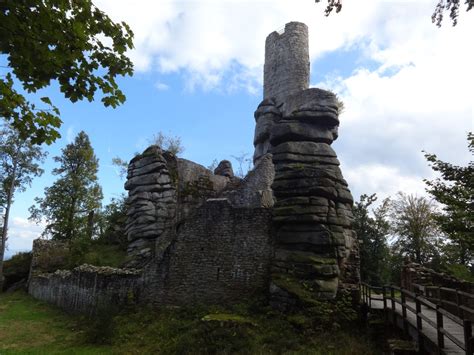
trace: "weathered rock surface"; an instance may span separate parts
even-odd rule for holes
[[[333,299],[344,282],[357,282],[357,265],[351,267],[349,259],[351,255],[357,255],[356,240],[351,228],[353,218],[351,208],[353,200],[349,190],[340,170],[336,154],[330,145],[337,138],[338,116],[338,101],[334,94],[318,89],[308,89],[286,98],[281,107],[281,117],[272,127],[269,137],[275,170],[275,175],[272,187],[276,202],[273,209],[274,239],[276,244],[275,257],[272,264],[272,283],[270,289],[273,305],[284,309],[295,306],[300,300],[300,287],[305,288],[306,292],[316,299]],[[349,275],[352,271],[356,275]]]
[[[157,146],[151,146],[141,154],[133,158],[129,165],[125,189],[129,191],[127,218],[125,230],[129,241],[128,250],[129,261],[127,267],[141,267],[151,260],[155,255],[155,243],[158,238],[164,238],[172,232],[176,219],[176,206],[177,202],[176,183],[173,179],[173,175],[168,168],[168,163],[162,150]],[[173,156],[168,156],[168,160],[173,160]]]
[[[267,153],[260,158],[255,166],[237,186],[231,185],[229,186],[230,188],[223,192],[222,196],[227,198],[235,207],[256,208],[262,207],[267,208],[271,208],[274,204],[273,192],[271,188],[274,178],[275,172],[271,154]]]
[[[231,178],[234,177],[234,174],[231,162],[227,160],[222,160],[218,165],[214,171],[214,175],[218,175],[227,177]]]
[[[265,99],[258,107],[254,115],[256,122],[254,137],[254,142],[255,150],[253,158],[254,165],[258,164],[259,159],[269,152],[271,147],[270,142],[270,135],[274,125],[281,117],[281,113],[276,106],[275,100],[271,99]]]

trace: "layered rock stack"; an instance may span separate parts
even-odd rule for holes
[[[350,258],[357,246],[355,236],[351,228],[352,216],[351,208],[353,199],[340,170],[336,154],[330,145],[337,138],[338,118],[338,101],[335,95],[330,92],[318,89],[307,89],[286,99],[281,109],[282,118],[275,123],[270,133],[270,141],[275,169],[275,177],[272,187],[276,200],[273,219],[276,245],[272,271],[271,293],[273,303],[289,307],[298,300],[331,299],[335,297],[341,282],[353,277],[357,278],[357,264],[353,270],[348,265],[353,262]]]
[[[156,243],[158,239],[167,237],[167,234],[172,233],[175,224],[177,200],[175,183],[173,179],[173,172],[169,171],[168,164],[161,149],[157,146],[151,146],[131,160],[128,169],[127,181],[124,188],[129,191],[126,231],[129,243],[127,251],[130,261],[127,266],[138,267],[147,263],[154,255]]]
[[[281,118],[281,114],[276,105],[274,99],[264,99],[260,104],[254,114],[256,125],[254,135],[254,147],[255,147],[253,159],[254,165],[258,165],[259,160],[266,154],[270,152],[271,148],[270,141],[270,134],[275,123],[277,121]]]

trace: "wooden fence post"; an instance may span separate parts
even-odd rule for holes
[[[372,298],[371,295],[372,297],[371,291],[372,291],[370,286],[368,286],[368,299],[369,309],[371,309],[371,302]]]
[[[474,351],[472,341],[471,342],[472,336],[472,323],[470,320],[464,319],[463,322],[464,333],[465,353],[467,355],[473,355]]]
[[[439,351],[440,350],[443,348],[444,348],[444,336],[442,332],[441,333],[441,329],[443,329],[443,316],[440,312],[439,309],[442,307],[439,305],[437,305],[436,308],[437,332],[438,344]]]
[[[383,308],[385,319],[386,324],[388,321],[388,317],[387,302],[386,293],[386,289],[385,285],[383,286],[382,286],[383,304]]]
[[[416,312],[416,318],[417,332],[419,351],[421,352],[423,348],[423,342],[422,327],[421,308],[421,304],[419,299],[418,296],[415,296]]]
[[[408,333],[408,324],[406,308],[406,299],[404,291],[404,289],[401,289],[401,297],[402,309],[403,327],[405,333]]]
[[[392,317],[392,321],[395,325],[396,324],[395,311],[395,294],[394,289],[391,285],[390,289],[391,297],[391,301]]]
[[[459,290],[457,289],[455,290],[456,294],[456,301],[458,317],[462,319],[464,318],[463,311],[460,306],[462,305],[462,300],[460,298]]]

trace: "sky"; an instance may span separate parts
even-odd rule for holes
[[[55,82],[37,95],[49,96],[60,110],[63,123],[60,132],[63,137],[45,148],[49,153],[43,176],[35,179],[28,191],[16,195],[12,210],[6,256],[31,249],[32,240],[39,237],[45,225],[30,222],[28,209],[55,180],[50,171],[56,166],[52,159],[83,129],[88,135],[100,163],[98,178],[104,192],[104,204],[124,192],[124,181],[110,162],[116,156],[128,160],[146,148],[152,136],[160,131],[167,135],[180,137],[185,150],[182,156],[208,167],[214,160],[230,159],[237,166],[233,156],[253,155],[254,112],[262,98],[264,46],[266,36],[292,20],[308,24],[311,67],[311,86],[334,91],[344,102],[339,139],[332,144],[341,162],[341,169],[356,200],[364,193],[377,193],[379,200],[399,192],[426,195],[424,180],[437,177],[426,162],[422,151],[436,153],[442,160],[465,166],[471,158],[467,148],[467,134],[474,126],[473,81],[474,77],[473,14],[461,12],[456,28],[446,19],[440,29],[430,22],[437,0],[373,0],[343,1],[342,12],[324,17],[325,0],[317,4],[312,0],[202,0],[198,1],[144,0],[94,0],[95,4],[115,21],[126,21],[135,33],[135,47],[129,54],[135,66],[135,76],[119,79],[119,85],[127,97],[126,103],[116,109],[104,108],[99,101],[72,104],[62,97]]]

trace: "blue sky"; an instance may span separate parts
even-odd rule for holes
[[[62,116],[61,139],[46,148],[49,152],[44,175],[34,181],[31,188],[17,196],[13,207],[7,256],[21,250],[30,250],[32,240],[41,234],[42,227],[28,222],[28,208],[54,180],[50,173],[54,165],[52,158],[83,129],[88,134],[100,162],[99,179],[104,191],[104,203],[123,192],[123,182],[111,164],[111,159],[116,156],[128,159],[146,147],[149,139],[157,132],[180,137],[185,148],[183,157],[207,166],[214,160],[231,159],[232,155],[253,154],[254,111],[262,98],[261,91],[265,36],[292,20],[306,22],[310,30],[311,85],[335,91],[345,103],[345,110],[341,117],[340,138],[333,144],[342,164],[342,170],[356,199],[362,193],[377,193],[382,198],[402,190],[409,193],[424,194],[423,178],[434,177],[420,150],[437,153],[441,158],[464,165],[470,160],[465,136],[473,127],[472,81],[474,56],[470,36],[474,30],[472,14],[462,15],[458,26],[453,29],[448,20],[440,30],[431,24],[430,16],[436,4],[435,0],[399,1],[345,1],[342,13],[327,18],[323,16],[323,5],[310,0],[290,1],[232,1],[228,0],[178,1],[135,1],[132,7],[126,0],[97,0],[96,4],[115,20],[126,21],[135,33],[135,48],[130,54],[136,68],[135,76],[120,79],[119,83],[127,97],[126,103],[116,109],[103,108],[99,101],[73,104],[62,98],[54,84],[44,91],[60,109]]]

